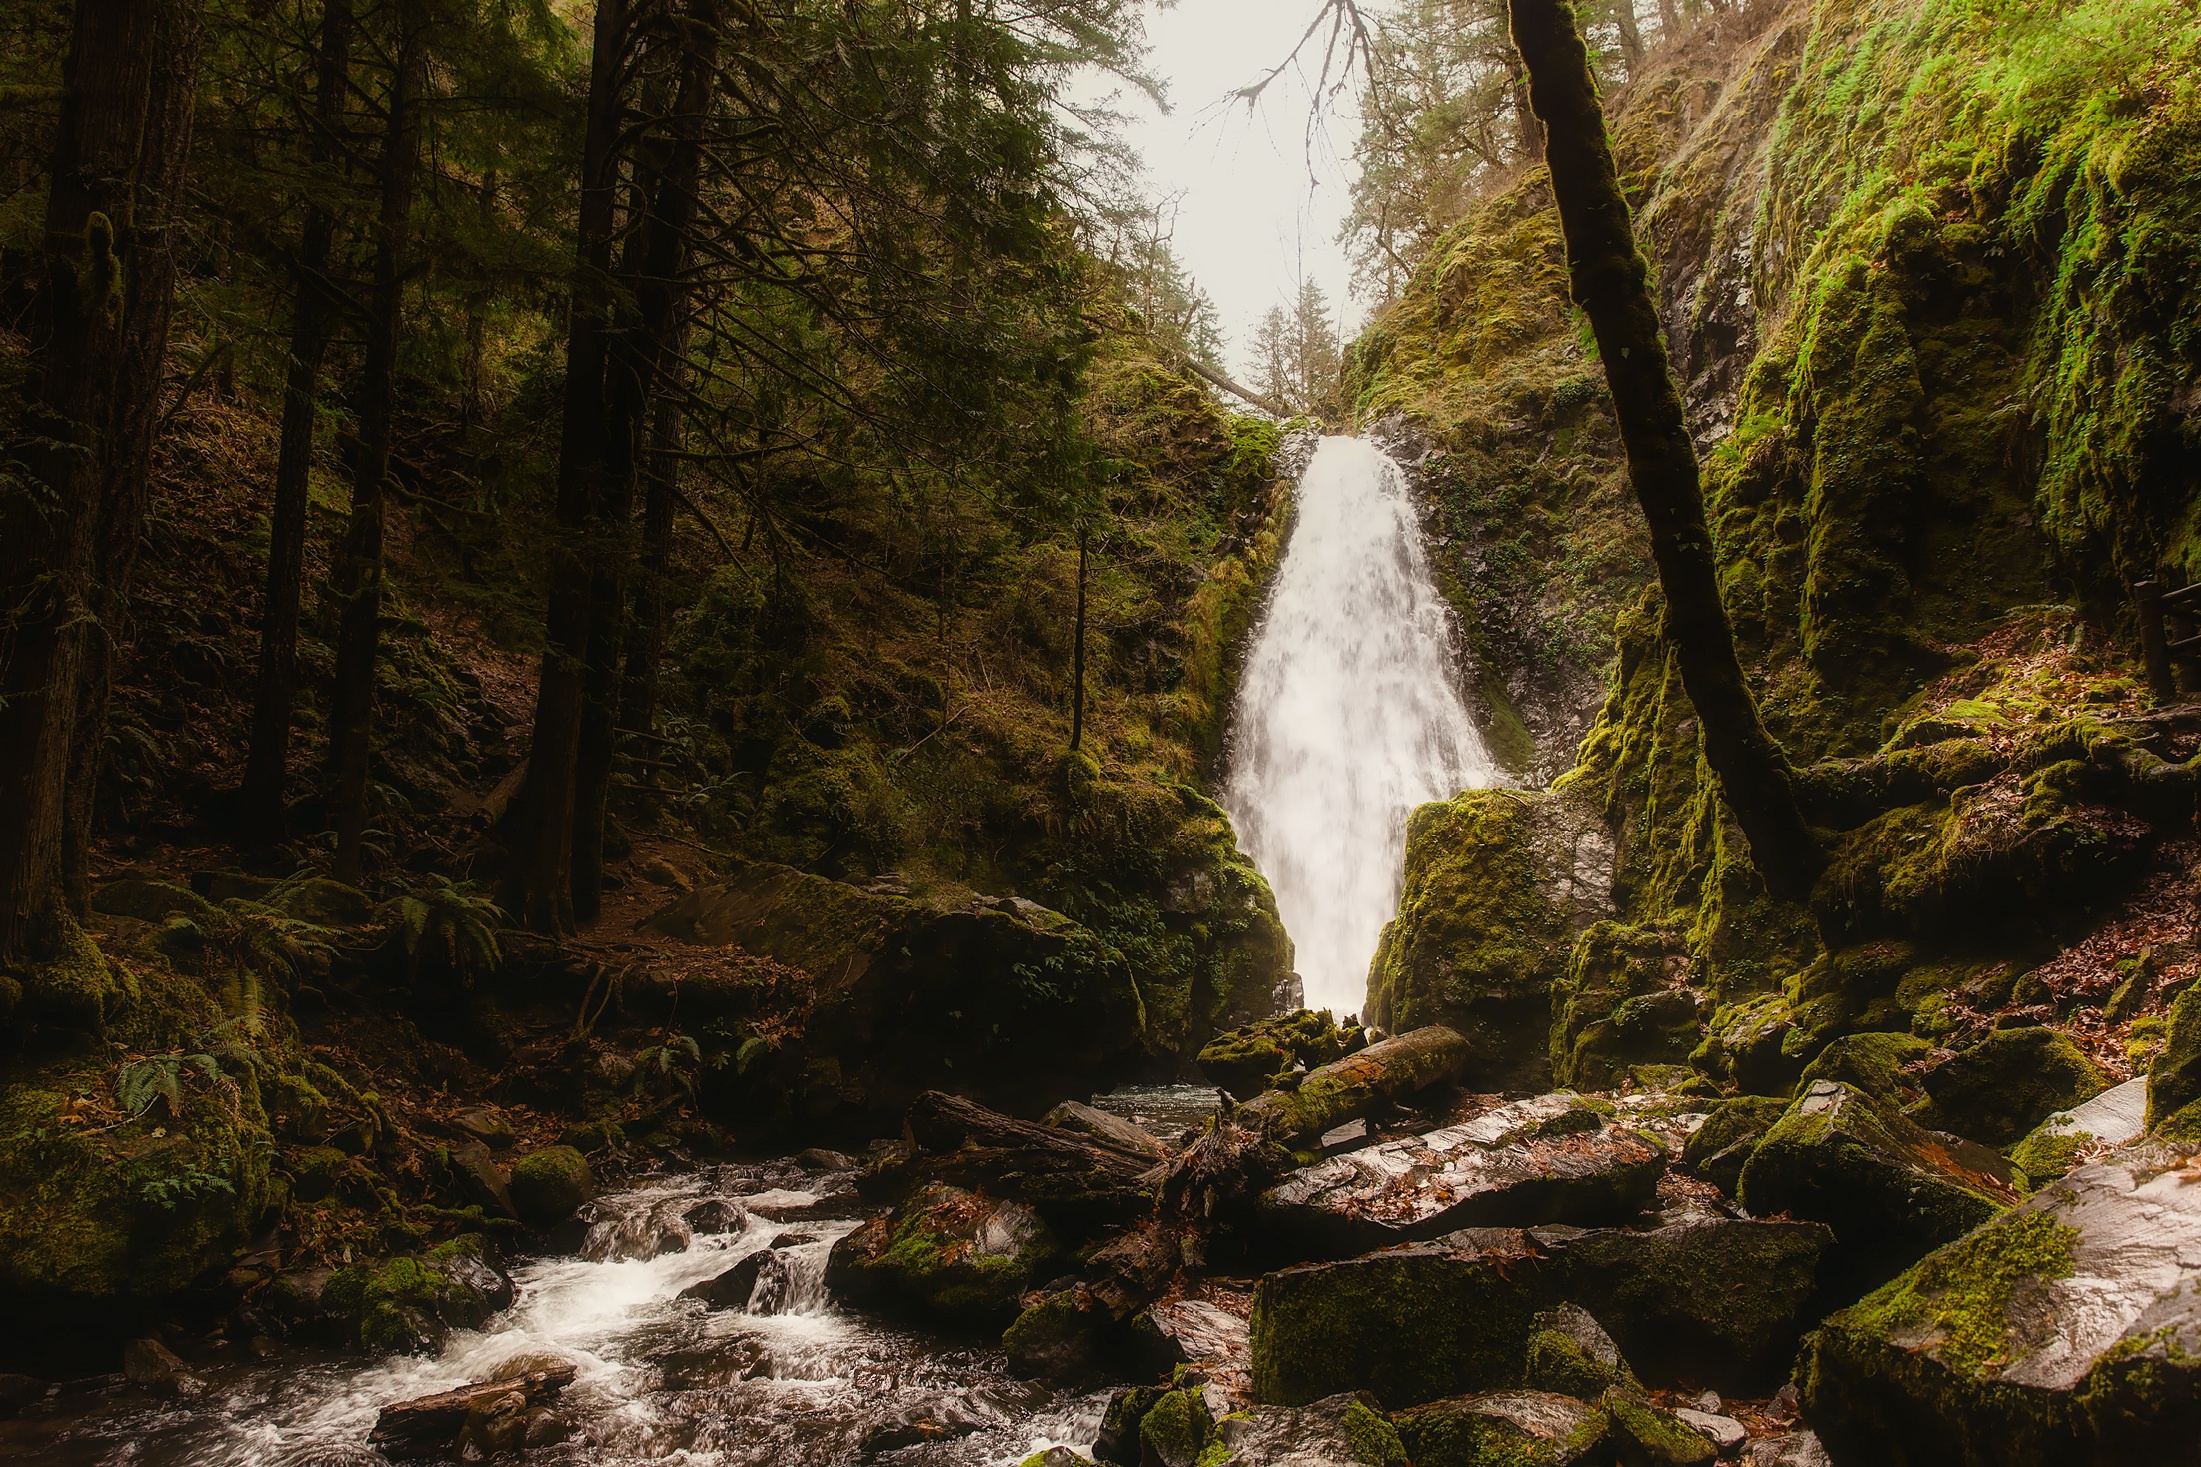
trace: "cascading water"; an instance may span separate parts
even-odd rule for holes
[[[1388,456],[1361,438],[1324,437],[1298,484],[1296,516],[1273,595],[1247,657],[1233,714],[1223,801],[1244,849],[1268,879],[1295,947],[1308,1005],[1343,1014],[1361,1009],[1369,961],[1399,898],[1407,816],[1415,806],[1494,781],[1496,771],[1456,689],[1457,665],[1447,611],[1431,577],[1404,477]]]

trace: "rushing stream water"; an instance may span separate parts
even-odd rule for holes
[[[537,1259],[515,1269],[516,1302],[479,1331],[456,1332],[438,1355],[365,1362],[301,1346],[279,1346],[274,1358],[192,1363],[203,1389],[171,1400],[108,1378],[67,1386],[56,1403],[0,1425],[0,1461],[92,1467],[376,1467],[384,1460],[366,1444],[381,1407],[511,1373],[516,1360],[569,1362],[579,1372],[557,1406],[575,1433],[565,1442],[525,1451],[530,1467],[674,1463],[705,1467],[845,1467],[875,1459],[902,1467],[1009,1465],[1054,1444],[1090,1449],[1108,1400],[1106,1390],[1061,1391],[1013,1378],[993,1341],[943,1339],[835,1307],[822,1288],[826,1255],[861,1212],[850,1172],[819,1172],[773,1163],[713,1168],[645,1183],[592,1204],[596,1221],[579,1256]],[[1153,1086],[1101,1098],[1105,1106],[1172,1136],[1214,1107],[1212,1089]],[[777,1252],[745,1309],[712,1309],[677,1296],[762,1248]],[[605,1256],[650,1251],[666,1223],[713,1197],[738,1204],[747,1220],[727,1234],[696,1236],[654,1257]],[[951,1435],[927,1443],[911,1425],[923,1421]]]
[[[1414,806],[1493,781],[1495,770],[1457,690],[1458,668],[1447,608],[1432,579],[1404,476],[1385,454],[1364,439],[1324,438],[1297,487],[1296,518],[1273,594],[1247,658],[1232,719],[1228,776],[1222,798],[1245,850],[1269,881],[1296,949],[1309,1007],[1358,1012],[1377,939],[1399,900],[1406,820]]]

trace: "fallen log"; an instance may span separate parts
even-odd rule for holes
[[[1467,1039],[1448,1027],[1434,1024],[1388,1039],[1307,1073],[1294,1088],[1267,1091],[1248,1102],[1233,1117],[1284,1143],[1320,1134],[1436,1084],[1458,1081],[1470,1057]]]
[[[460,1437],[472,1417],[488,1414],[508,1397],[519,1395],[523,1408],[533,1408],[552,1400],[577,1377],[574,1365],[561,1364],[511,1379],[475,1383],[442,1393],[386,1406],[380,1411],[369,1444],[393,1460],[424,1460],[458,1456]]]
[[[1025,1121],[941,1092],[924,1092],[912,1104],[905,1121],[905,1139],[900,1156],[875,1166],[862,1180],[863,1191],[882,1200],[898,1200],[933,1182],[1023,1201],[1039,1210],[1060,1233],[1084,1238],[1137,1220],[1150,1214],[1161,1161],[1152,1154],[1105,1136]]]

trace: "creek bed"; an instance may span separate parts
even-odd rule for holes
[[[16,1421],[0,1421],[0,1460],[78,1467],[376,1467],[385,1460],[366,1443],[380,1408],[496,1376],[520,1357],[554,1357],[578,1371],[557,1406],[573,1435],[501,1460],[608,1467],[667,1462],[709,1467],[843,1467],[873,1459],[889,1467],[1012,1464],[1057,1443],[1089,1451],[1108,1400],[1108,1390],[1056,1390],[1012,1377],[995,1342],[928,1335],[834,1306],[822,1281],[831,1244],[855,1226],[862,1209],[847,1173],[816,1173],[776,1164],[719,1167],[646,1181],[593,1203],[596,1220],[581,1255],[530,1260],[513,1270],[517,1300],[481,1330],[454,1332],[438,1354],[366,1362],[287,1343],[270,1359],[191,1363],[204,1388],[194,1395],[165,1399],[112,1378],[76,1383]],[[712,1197],[739,1203],[749,1216],[742,1228],[651,1257],[601,1257],[646,1249],[656,1223]],[[1106,1109],[1152,1122],[1169,1138],[1215,1105],[1212,1089],[1149,1086],[1096,1099]],[[746,1309],[712,1309],[678,1295],[777,1241],[784,1259]],[[954,1434],[896,1447],[927,1419]]]

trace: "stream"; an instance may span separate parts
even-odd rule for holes
[[[1015,1463],[1054,1444],[1090,1450],[1110,1395],[1106,1388],[1062,1391],[1013,1378],[995,1341],[943,1339],[836,1307],[822,1282],[829,1249],[866,1211],[853,1190],[854,1172],[819,1172],[785,1161],[716,1167],[646,1180],[592,1203],[594,1223],[580,1255],[526,1260],[512,1270],[517,1300],[481,1330],[455,1332],[439,1355],[372,1361],[281,1343],[267,1359],[191,1363],[203,1387],[193,1395],[166,1399],[108,1376],[65,1385],[57,1400],[0,1425],[0,1460],[90,1467],[379,1467],[385,1459],[366,1444],[380,1408],[508,1373],[515,1361],[571,1363],[579,1374],[557,1403],[574,1435],[512,1458],[535,1465],[677,1463],[708,1467],[838,1467],[870,1460],[905,1467]],[[1213,1111],[1214,1091],[1189,1085],[1121,1090],[1095,1103],[1172,1137]],[[712,1309],[677,1296],[762,1248],[779,1253],[746,1309]],[[663,1224],[713,1197],[739,1204],[746,1222],[653,1257],[600,1256],[650,1250]],[[929,1420],[952,1435],[919,1442],[912,1424]]]

